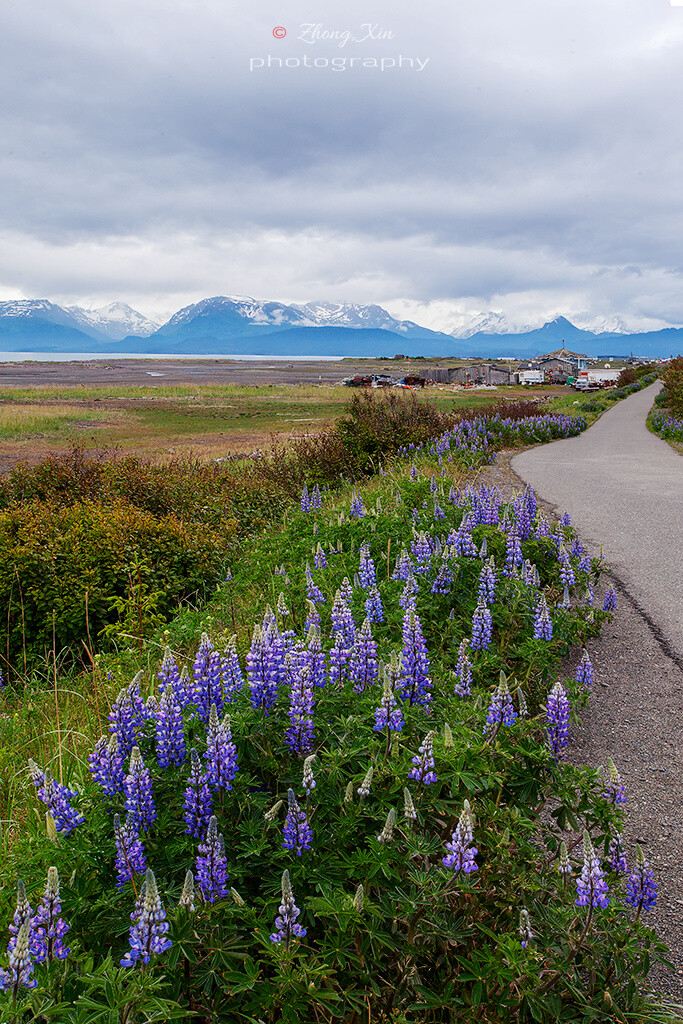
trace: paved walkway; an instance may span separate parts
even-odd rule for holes
[[[683,458],[661,439],[649,432],[644,422],[661,384],[657,383],[617,403],[581,436],[533,448],[511,459],[512,470],[560,512],[567,510],[581,538],[602,546],[609,569],[626,590],[648,622],[667,653],[683,669]]]

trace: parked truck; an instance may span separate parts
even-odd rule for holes
[[[544,373],[540,370],[519,370],[519,383],[522,385],[527,385],[544,384]]]
[[[591,369],[580,373],[574,383],[575,390],[596,390],[602,388],[613,386],[616,382],[620,374],[620,370],[600,369]]]

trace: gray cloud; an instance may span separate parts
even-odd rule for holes
[[[432,303],[424,314],[461,305],[556,312],[683,320],[683,201],[680,195],[683,10],[640,0],[579,0],[561,6],[542,0],[434,0],[422,11],[405,2],[329,3],[312,12],[309,3],[264,1],[256,11],[212,0],[127,0],[93,5],[80,0],[12,0],[0,14],[0,131],[0,226],[5,244],[0,266],[1,292],[100,301],[120,297],[143,308],[168,308],[216,292],[244,292],[278,298]],[[249,57],[411,57],[430,58],[425,70],[249,69]],[[394,40],[309,46],[295,37],[304,21],[355,31],[365,21],[395,32]],[[273,39],[271,29],[285,24],[287,39]]]

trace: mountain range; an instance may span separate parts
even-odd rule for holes
[[[619,319],[607,320],[598,331],[582,330],[561,316],[539,327],[511,330],[502,313],[483,314],[474,323],[449,333],[430,330],[408,320],[397,320],[380,306],[342,303],[287,304],[241,296],[210,297],[180,310],[161,326],[120,301],[94,310],[73,306],[63,307],[46,300],[18,300],[0,303],[0,350],[18,352],[84,352],[116,355],[157,354],[193,355],[390,356],[395,354],[466,358],[476,356],[529,358],[562,346],[593,356],[631,354],[662,359],[683,350],[683,327],[631,334]]]

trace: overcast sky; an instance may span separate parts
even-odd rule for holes
[[[286,301],[377,302],[392,311],[438,329],[453,326],[474,313],[501,310],[516,324],[536,324],[562,313],[584,326],[615,315],[635,329],[683,322],[683,9],[667,0],[358,0],[262,0],[252,5],[216,0],[3,0],[0,10],[0,299],[23,297],[94,306],[118,299],[157,317],[211,294],[243,294]]]

